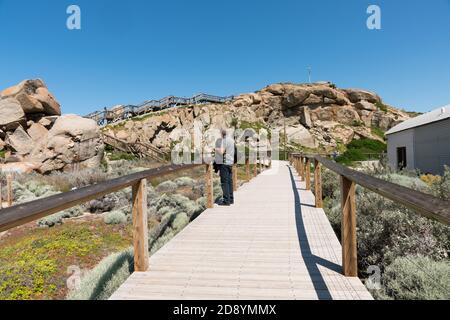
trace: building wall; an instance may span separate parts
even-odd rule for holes
[[[415,136],[414,142],[415,160],[415,167],[425,173],[442,174],[444,170],[444,165],[450,166],[450,118],[429,124],[424,126],[414,128]]]
[[[388,154],[388,163],[391,168],[397,169],[397,148],[402,147],[406,147],[406,153],[407,165],[406,169],[410,170],[414,170],[415,166],[414,155],[414,129],[407,130],[391,134],[387,136],[388,142],[387,152]]]

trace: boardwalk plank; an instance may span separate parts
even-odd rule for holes
[[[243,186],[235,193],[236,204],[230,207],[215,207],[207,210],[173,239],[150,258],[150,269],[146,272],[136,272],[114,293],[111,299],[190,299],[194,300],[201,299],[217,300],[252,299],[260,300],[277,299],[315,300],[320,299],[372,299],[370,294],[358,278],[346,278],[341,273],[341,246],[323,210],[315,207],[314,195],[305,189],[305,184],[285,162],[274,162],[274,167]]]

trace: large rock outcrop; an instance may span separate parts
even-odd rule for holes
[[[192,133],[194,121],[201,123],[204,130],[212,127],[233,126],[252,123],[259,127],[263,126],[278,131],[283,134],[285,129],[289,143],[295,146],[302,146],[310,148],[334,148],[340,143],[346,144],[352,140],[362,138],[383,139],[377,135],[372,133],[372,127],[377,127],[384,131],[409,118],[408,114],[384,104],[381,98],[376,94],[366,90],[354,89],[338,89],[332,83],[294,84],[272,84],[256,92],[237,96],[233,101],[223,104],[213,104],[171,109],[144,119],[134,120],[129,120],[123,125],[116,126],[112,125],[106,128],[107,133],[131,142],[140,141],[149,142],[164,150],[169,152],[174,141],[169,134],[177,128]]]
[[[0,151],[5,149],[10,158],[5,161],[28,163],[34,170],[45,173],[57,170],[71,170],[75,168],[87,168],[100,166],[104,151],[104,145],[101,137],[100,130],[95,121],[74,115],[61,116],[60,105],[55,98],[49,91],[42,80],[26,80],[17,85],[2,91],[0,95]],[[21,165],[9,163],[0,169],[10,170],[10,167],[17,167],[20,172]]]

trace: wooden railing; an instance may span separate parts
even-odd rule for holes
[[[146,271],[149,267],[147,203],[147,179],[155,178],[184,170],[192,169],[204,166],[206,170],[205,178],[206,182],[206,190],[207,208],[213,208],[214,204],[213,185],[213,164],[191,164],[189,165],[171,165],[132,174],[67,192],[0,210],[0,233],[13,228],[45,217],[115,192],[119,191],[128,187],[132,187],[132,209],[133,231],[134,263],[135,271]],[[237,180],[237,167],[233,169],[234,175]],[[237,189],[237,182],[234,187]]]
[[[154,160],[164,163],[167,163],[170,158],[170,154],[162,152],[162,151],[150,144],[138,142],[130,143],[126,141],[120,139],[104,133],[102,133],[103,142],[107,145],[111,146],[111,147],[124,152],[135,154],[141,156],[147,156]]]
[[[401,204],[425,217],[433,219],[450,226],[450,202],[439,199],[427,194],[392,183],[348,168],[318,155],[290,154],[290,161],[306,185],[306,190],[311,190],[311,162],[314,162],[315,205],[319,208],[323,207],[322,198],[321,165],[322,165],[339,175],[341,180],[341,234],[342,256],[343,272],[345,276],[356,277],[358,273],[357,264],[357,246],[356,223],[356,198],[355,193],[357,184],[372,191],[386,198]]]
[[[1,210],[4,206],[4,199],[5,201],[6,199],[6,207],[11,207],[13,203],[13,187],[12,189],[13,175],[11,174],[7,174],[5,179],[5,183],[4,185],[0,176],[0,208]],[[5,199],[3,198],[3,187],[7,188],[6,189],[6,195]]]
[[[139,105],[129,105],[116,107],[108,110],[108,109],[91,113],[84,117],[94,120],[100,125],[104,125],[128,119],[132,117],[166,109],[176,106],[183,105],[196,105],[206,103],[223,103],[234,100],[234,96],[223,97],[206,94],[199,94],[190,98],[170,96],[164,98],[160,100],[149,100]]]

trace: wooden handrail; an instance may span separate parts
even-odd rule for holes
[[[213,208],[214,204],[213,185],[213,164],[208,164],[204,165],[200,164],[190,164],[188,165],[172,165],[139,172],[75,190],[7,208],[0,211],[0,232],[6,231],[13,228],[45,217],[81,204],[121,190],[128,187],[132,187],[132,208],[133,230],[134,263],[135,271],[145,271],[149,268],[147,200],[147,179],[155,178],[161,176],[184,170],[187,170],[202,166],[206,166],[206,186],[205,190],[207,202],[207,208]],[[9,184],[11,187],[11,179],[8,178]],[[9,196],[10,201],[12,202],[12,196]],[[237,178],[237,174],[232,176]]]
[[[353,170],[324,157],[315,155],[293,154],[293,159],[301,157],[316,160],[332,171],[363,187],[368,189],[389,199],[403,205],[428,218],[431,218],[450,226],[450,202],[432,196],[391,182],[374,177],[364,173]]]
[[[385,197],[391,200],[399,203],[413,210],[426,217],[437,220],[447,225],[450,225],[450,202],[442,200],[427,194],[393,183],[350,169],[320,156],[314,156],[314,158],[324,165],[324,166],[340,175],[345,177],[349,180],[354,182],[359,185]]]
[[[107,194],[116,192],[122,189],[133,186],[143,179],[153,178],[179,171],[191,169],[201,165],[173,165],[157,168],[136,173],[114,179],[85,187],[79,189],[18,205],[4,209],[0,213],[0,232],[8,230],[14,227],[22,225],[81,204],[101,197]]]
[[[408,188],[350,169],[331,160],[318,155],[290,154],[290,159],[300,176],[305,177],[305,169],[306,171],[306,190],[309,190],[310,182],[310,164],[312,159],[315,164],[315,180],[316,208],[322,207],[322,199],[318,200],[317,197],[322,198],[322,189],[320,169],[320,164],[339,175],[341,179],[341,216],[342,220],[341,227],[342,262],[344,275],[353,277],[357,276],[356,214],[356,198],[355,193],[357,184],[380,195],[388,199],[401,204],[425,217],[433,219],[450,226],[450,202],[442,200],[427,194]]]

